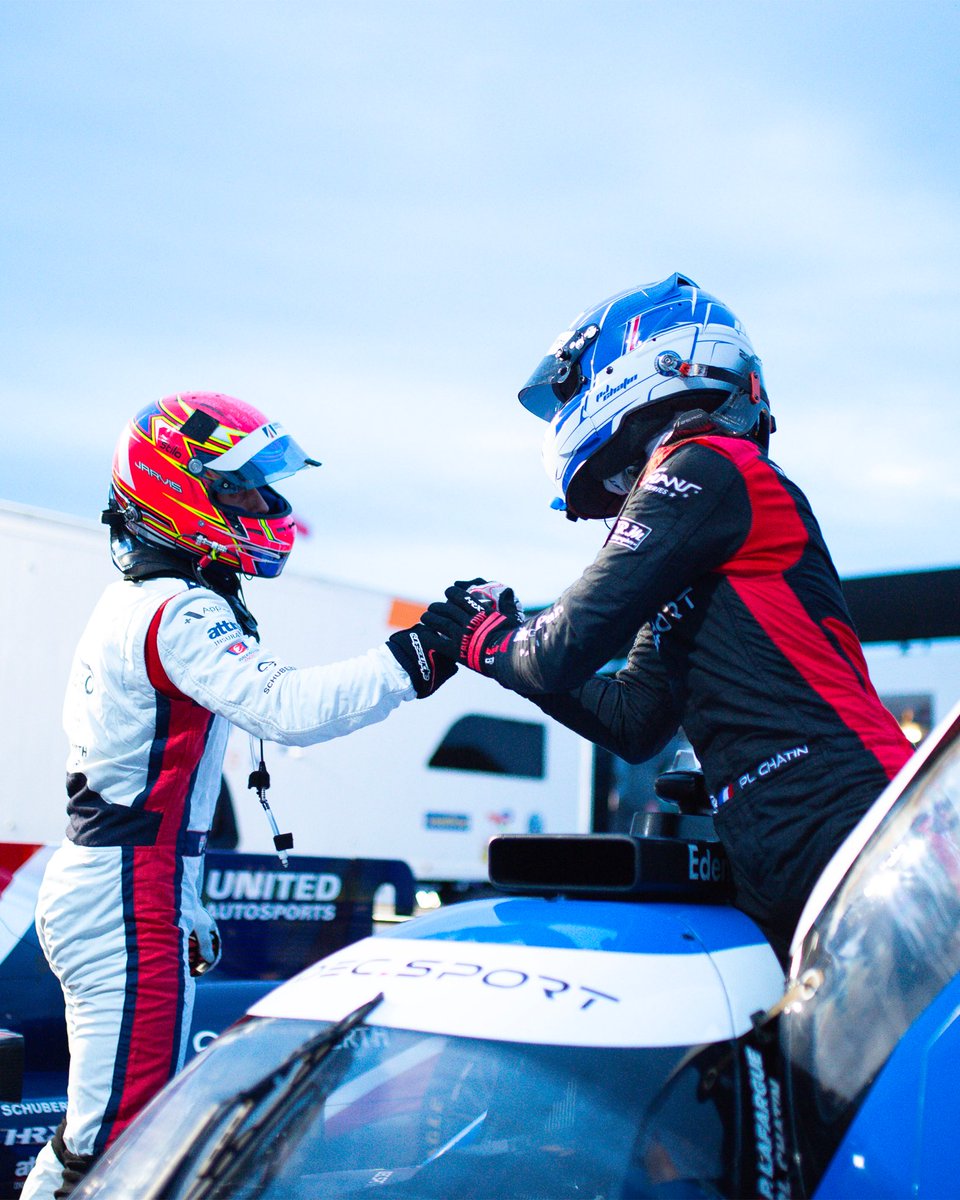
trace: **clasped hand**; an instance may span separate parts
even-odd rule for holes
[[[505,651],[515,630],[524,623],[523,609],[512,588],[478,578],[470,581],[458,581],[445,591],[446,601],[432,603],[421,618],[421,623],[437,636],[437,652],[482,674],[492,674],[497,654]]]
[[[483,674],[492,674],[496,653],[505,649],[513,632],[523,624],[523,610],[512,589],[501,584],[478,578],[468,581],[458,581],[445,591],[446,601],[433,603],[414,627],[394,632],[386,643],[409,677],[418,698],[427,698],[454,675],[460,662]]]

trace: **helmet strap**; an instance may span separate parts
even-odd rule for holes
[[[758,442],[765,451],[774,425],[767,396],[756,370],[750,370],[746,376],[737,376],[730,372],[724,372],[740,384],[739,389],[729,394],[722,403],[711,409],[696,408],[680,414],[666,440],[672,443],[688,437],[714,433],[734,437],[748,437]],[[715,369],[707,368],[705,374]]]
[[[208,555],[198,559],[191,560],[192,575],[197,582],[220,595],[229,604],[244,634],[259,642],[258,623],[246,604],[238,572],[221,564]]]
[[[223,565],[208,554],[199,559],[192,555],[145,539],[136,533],[129,515],[121,511],[111,491],[106,509],[102,512],[101,521],[110,527],[111,553],[114,563],[125,579],[138,582],[153,578],[174,577],[194,581],[221,596],[230,606],[244,634],[259,641],[258,623],[246,604],[237,570]]]
[[[101,521],[110,528],[110,549],[113,562],[125,579],[137,582],[152,578],[165,577],[192,578],[192,557],[169,546],[143,538],[128,518],[119,508],[111,494],[108,505],[101,515]]]

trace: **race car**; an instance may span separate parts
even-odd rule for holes
[[[751,921],[726,904],[723,853],[699,814],[648,814],[632,837],[504,837],[490,845],[491,879],[502,895],[447,907],[337,950],[254,1003],[244,1017],[214,1041],[152,1102],[88,1177],[79,1193],[85,1200],[311,1199],[384,1193],[414,1200],[528,1200],[747,1197],[871,1200],[909,1195],[931,1200],[956,1194],[960,1168],[955,1080],[960,1032],[960,705],[901,771],[838,851],[811,897],[794,938],[788,979]]]
[[[494,1200],[640,1195],[644,1168],[638,1156],[645,1122],[664,1084],[702,1043],[731,1046],[783,992],[783,968],[753,922],[729,905],[726,865],[709,817],[696,812],[644,814],[635,835],[514,835],[490,843],[490,877],[502,895],[447,906],[336,951],[257,1002],[245,1018],[211,1044],[147,1109],[85,1181],[84,1198],[282,1197],[287,1200],[368,1195]]]

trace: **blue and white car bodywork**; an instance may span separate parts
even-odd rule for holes
[[[643,836],[513,836],[491,842],[491,879],[516,893],[453,905],[337,950],[256,1003],[245,1020],[221,1037],[157,1098],[88,1179],[82,1195],[152,1200],[212,1196],[297,1198],[358,1196],[374,1189],[433,1200],[645,1195],[647,1172],[638,1154],[651,1107],[666,1082],[704,1042],[733,1048],[783,991],[783,970],[754,923],[727,904],[721,852],[707,816],[650,815]]]
[[[441,1035],[549,1045],[682,1047],[738,1036],[750,1027],[750,1016],[781,991],[783,976],[776,960],[750,921],[729,910],[667,904],[644,906],[571,899],[555,901],[514,897],[450,906],[384,936],[371,937],[330,956],[268,996],[252,1010],[254,1015],[293,1016],[306,1012],[330,1021],[383,991],[375,1023],[394,1028],[418,1028]]]
[[[113,1163],[90,1178],[85,1197],[348,1197],[379,1189],[398,1196],[496,1198],[640,1195],[635,1153],[646,1113],[666,1078],[703,1041],[731,1044],[782,991],[783,974],[773,953],[747,918],[730,909],[671,902],[643,904],[572,898],[509,897],[456,904],[334,953],[256,1003],[247,1020],[222,1037],[157,1100],[112,1153]],[[324,1036],[335,1040],[303,1087],[290,1082]],[[183,1157],[171,1159],[170,1146],[184,1146]],[[354,1013],[366,1013],[363,1024],[350,1025]]]
[[[960,1194],[955,1078],[960,1042],[960,707],[928,740],[841,847],[811,898],[797,931],[788,980],[752,922],[723,902],[722,855],[686,818],[651,824],[642,837],[502,838],[491,843],[491,876],[511,894],[451,906],[341,947],[259,1000],[164,1090],[108,1153],[77,1194],[87,1200],[309,1200],[383,1193],[413,1200],[621,1200],[740,1197],[870,1200],[910,1195],[929,1200]]]

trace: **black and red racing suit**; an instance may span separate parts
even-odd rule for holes
[[[716,811],[716,828],[730,859],[739,906],[756,920],[782,954],[815,880],[838,845],[909,756],[912,748],[874,689],[822,534],[803,493],[751,441],[709,434],[658,449],[637,481],[597,559],[555,603],[501,644],[487,670],[504,686],[527,695],[553,718],[632,763],[652,756],[682,726],[699,758]],[[595,674],[634,639],[625,668],[611,676]]]

